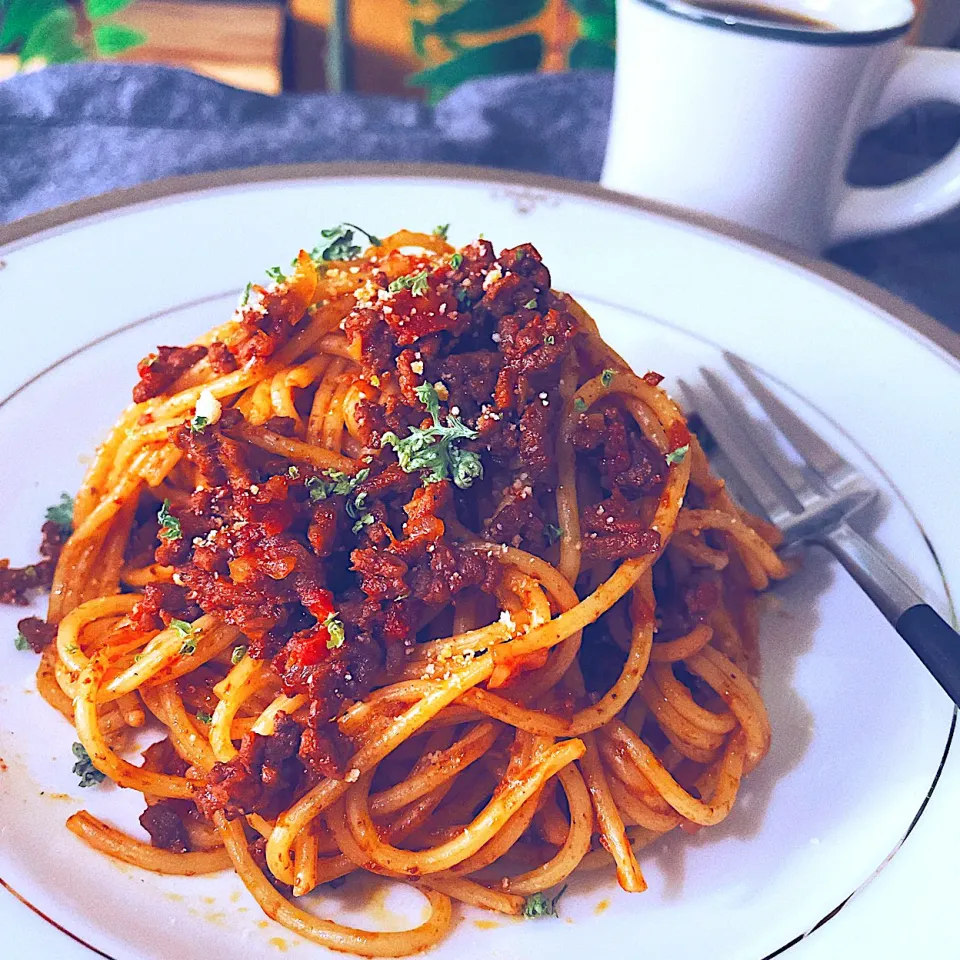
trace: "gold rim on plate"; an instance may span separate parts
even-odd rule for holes
[[[893,294],[871,282],[840,267],[792,247],[762,233],[713,216],[609,190],[598,185],[547,175],[522,173],[493,168],[448,164],[355,162],[317,163],[274,165],[201,173],[168,178],[111,191],[47,210],[0,226],[0,248],[22,246],[24,241],[37,241],[46,232],[142,203],[247,184],[351,178],[432,179],[486,183],[517,187],[596,200],[683,223],[747,246],[807,272],[874,307],[883,320],[896,319],[938,346],[955,360],[960,360],[960,334]]]

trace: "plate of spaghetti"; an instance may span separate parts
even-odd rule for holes
[[[952,706],[853,584],[823,555],[781,556],[776,529],[741,505],[709,461],[710,441],[673,386],[732,349],[749,359],[773,388],[883,489],[883,506],[864,521],[932,597],[945,603],[960,554],[925,514],[939,479],[913,459],[937,427],[861,401],[884,357],[915,365],[920,393],[957,388],[957,364],[947,353],[821,276],[698,225],[596,191],[499,182],[478,174],[293,169],[173,184],[12,226],[0,240],[4,305],[29,316],[0,365],[0,433],[10,454],[0,473],[6,516],[0,591],[8,634],[0,692],[0,874],[7,889],[0,916],[23,920],[23,945],[75,956],[268,955],[297,947],[302,955],[484,957],[577,956],[597,941],[674,957],[835,956],[859,907],[896,878],[951,785]],[[844,379],[823,371],[823,350],[846,357]],[[239,223],[258,227],[241,252],[233,238]],[[783,317],[771,335],[771,303]]]

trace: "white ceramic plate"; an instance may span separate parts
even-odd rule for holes
[[[449,221],[456,243],[484,233],[499,247],[530,240],[539,247],[558,287],[574,293],[595,315],[606,338],[638,368],[696,380],[700,365],[721,366],[719,347],[730,349],[757,365],[780,395],[880,485],[885,498],[868,525],[935,605],[949,612],[949,589],[960,587],[960,502],[955,495],[960,433],[957,411],[960,364],[914,328],[937,326],[894,302],[900,320],[877,306],[883,295],[819,264],[816,272],[697,222],[594,189],[460,169],[290,168],[188,179],[101,198],[0,229],[0,305],[5,341],[0,357],[0,501],[3,505],[2,552],[19,564],[33,559],[43,508],[80,481],[84,460],[128,399],[136,360],[158,343],[183,343],[228,316],[244,283],[317,240],[320,229],[348,219],[380,233]],[[670,959],[760,960],[784,950],[795,957],[889,957],[900,938],[913,956],[956,955],[944,945],[960,943],[950,910],[960,843],[954,813],[960,800],[960,763],[951,747],[954,707],[850,580],[826,557],[811,553],[804,569],[764,604],[763,691],[771,712],[775,745],[725,824],[696,836],[671,835],[640,858],[651,887],[642,897],[623,895],[607,873],[576,878],[562,904],[563,920],[517,921],[467,911],[437,958],[581,957],[597,947]],[[109,786],[80,792],[70,771],[73,730],[40,701],[33,684],[34,656],[14,651],[11,640],[20,611],[0,610],[0,874],[34,912],[0,890],[3,955],[139,958],[264,957],[289,948],[301,956],[323,953],[264,918],[232,873],[201,879],[162,878],[119,866],[87,849],[63,828],[64,818],[83,805],[129,829],[142,808],[140,797]],[[310,897],[315,909],[386,929],[417,920],[421,904],[415,895],[353,880],[338,894]],[[844,910],[821,922],[859,890]]]

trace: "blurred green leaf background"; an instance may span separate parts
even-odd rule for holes
[[[18,55],[20,69],[31,69],[53,63],[66,63],[93,58],[113,56],[140,45],[147,39],[142,32],[111,22],[109,18],[129,6],[134,0],[84,0],[83,4],[71,4],[63,0],[0,0],[0,51]]]
[[[613,68],[615,54],[615,0],[409,0],[413,13],[411,20],[411,37],[415,53],[425,62],[425,67],[408,78],[408,85],[425,89],[431,102],[435,102],[452,89],[467,80],[497,74],[573,68]]]

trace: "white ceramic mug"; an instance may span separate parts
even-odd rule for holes
[[[810,17],[823,23],[822,29],[716,12],[679,0],[618,0],[618,52],[611,126],[602,183],[608,187],[713,214],[762,231],[812,252],[840,242],[918,224],[960,204],[960,144],[923,174],[888,187],[854,189],[845,182],[845,172],[859,135],[913,105],[937,100],[960,103],[960,52],[909,47],[904,43],[915,13],[911,0],[765,0],[760,8]]]

